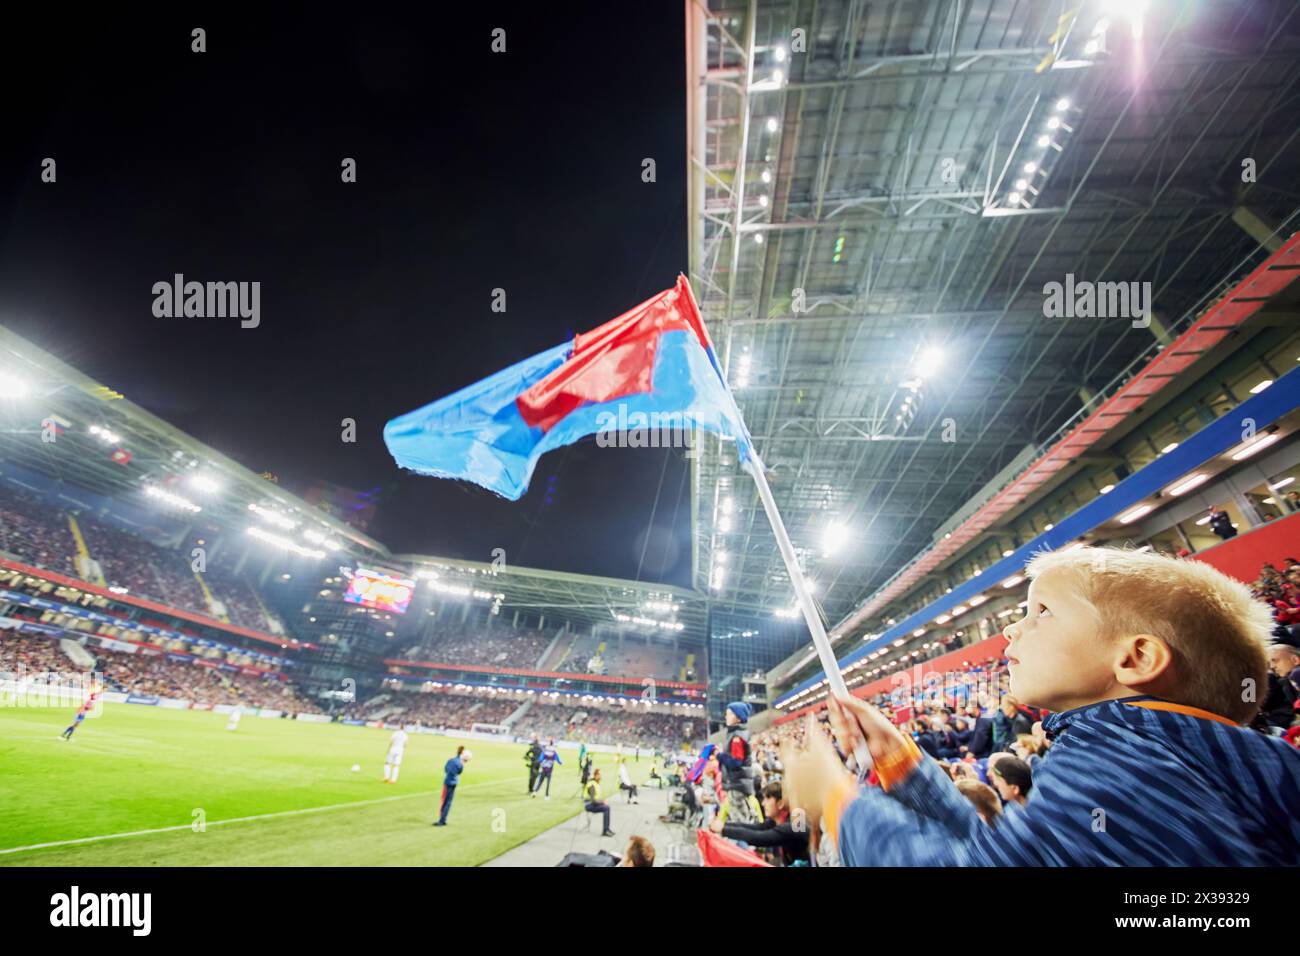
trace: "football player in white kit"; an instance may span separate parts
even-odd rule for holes
[[[408,733],[403,729],[399,728],[393,733],[384,767],[384,782],[396,784],[404,751],[408,739]]]
[[[228,722],[226,726],[226,731],[233,731],[238,728],[242,715],[242,707],[236,707],[229,715]]]

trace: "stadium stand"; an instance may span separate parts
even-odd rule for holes
[[[651,643],[641,644],[629,641],[616,643],[607,642],[604,658],[606,673],[620,675],[675,679],[682,666],[679,655],[672,646]]]
[[[0,631],[0,674],[24,674],[28,679],[38,683],[56,682],[59,674],[68,672],[73,669],[73,664],[54,641],[37,638],[23,638],[5,631]]]
[[[230,621],[241,626],[257,630],[274,632],[279,630],[278,624],[274,623],[263,602],[259,600],[252,586],[242,577],[229,570],[225,565],[223,557],[219,556],[211,561],[203,575],[204,582],[216,598],[221,602]]]
[[[386,720],[390,722],[418,723],[439,730],[471,730],[474,724],[500,724],[521,705],[519,701],[472,694],[446,691],[408,691],[394,694],[385,704]]]
[[[119,640],[138,641],[147,635],[149,642],[168,650],[201,654],[207,657],[225,655],[224,660],[239,665],[253,665],[259,657],[265,657],[262,651],[243,650],[233,645],[221,645],[208,638],[207,643],[194,646],[194,640],[201,637],[185,622],[172,619],[166,620],[150,615],[128,616],[129,608],[102,595],[60,584],[16,570],[0,568],[0,588],[44,601],[39,607],[21,606],[10,612],[15,619],[28,620],[82,634],[91,634]],[[95,612],[100,618],[77,613],[82,609]],[[174,636],[171,640],[159,634],[158,630]],[[120,624],[102,618],[119,619]],[[142,632],[141,627],[155,630]],[[13,601],[21,605],[21,598]]]
[[[687,656],[667,644],[605,641],[590,633],[563,638],[552,647],[553,637],[541,631],[486,628],[461,625],[426,633],[419,641],[399,653],[404,659],[471,665],[577,674],[595,673],[636,678],[651,677],[669,680],[678,680]],[[588,665],[594,657],[600,659],[600,669],[593,672]]]
[[[554,669],[559,672],[572,673],[590,673],[589,663],[593,657],[597,656],[597,652],[600,642],[596,635],[590,632],[584,633],[576,632],[563,657],[559,660]]]
[[[505,628],[487,629],[468,627],[451,627],[446,629],[426,633],[420,642],[401,654],[409,659],[461,664],[488,665],[496,667],[534,669],[551,640],[544,632],[526,630],[514,631]]]
[[[72,557],[76,551],[75,542],[66,523],[57,512],[51,513],[47,506],[38,499],[15,489],[0,485],[0,550],[24,559],[33,565],[62,573],[76,573]]]
[[[131,653],[100,647],[88,649],[96,656],[95,672],[101,674],[107,689],[135,695],[161,697],[210,705],[225,705],[276,709],[291,713],[311,709],[291,685],[272,676],[266,677],[219,669],[218,662],[198,660],[180,661],[167,657],[159,650],[141,650]],[[76,670],[75,665],[54,641],[41,637],[22,637],[0,630],[0,672],[21,672],[38,682],[57,682],[57,675],[66,675]]]
[[[533,703],[511,729],[518,739],[533,734],[563,740],[647,749],[672,750],[703,736],[703,717],[627,708],[620,704],[599,707],[587,702],[567,703],[541,700],[520,690],[505,692],[476,687],[409,689],[396,682],[388,682],[390,693],[376,696],[364,705],[353,705],[339,710],[339,717],[367,720],[382,719],[390,723],[417,723],[435,729],[469,731],[476,724],[501,724],[530,699]]]
[[[207,603],[188,565],[179,552],[166,550],[106,522],[83,514],[77,518],[91,556],[100,566],[109,585],[126,588],[129,593],[154,599],[175,607],[207,612]]]
[[[1264,564],[1259,575],[1251,584],[1252,592],[1272,609],[1276,625],[1274,636],[1280,642],[1300,646],[1300,560],[1289,558],[1280,570],[1271,563]]]
[[[225,673],[197,663],[181,663],[158,656],[127,655],[108,652],[100,655],[97,667],[103,672],[107,685],[126,693],[156,696],[218,705],[222,704],[282,710],[289,713],[312,709],[296,693],[292,687],[277,680],[259,678],[237,673]]]
[[[188,552],[159,546],[111,522],[84,513],[72,516],[16,489],[0,486],[0,550],[30,565],[80,577],[74,558],[78,548],[71,530],[70,517],[80,530],[90,556],[99,566],[109,587],[125,589],[126,593],[157,601],[175,608],[211,616],[215,613],[189,563]],[[225,609],[225,616],[234,624],[261,631],[277,630],[248,581],[228,568],[224,555],[217,554],[204,572],[204,584]]]
[[[639,713],[618,709],[599,709],[586,704],[542,703],[535,703],[520,722],[518,730],[558,739],[573,739],[594,743],[665,750],[675,750],[693,737],[701,737],[702,719],[655,712]]]

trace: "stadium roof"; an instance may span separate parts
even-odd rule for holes
[[[109,386],[95,380],[0,325],[0,380],[8,390],[0,436],[0,461],[16,461],[57,479],[66,479],[88,490],[128,501],[140,498],[148,487],[158,488],[201,508],[206,515],[224,526],[241,528],[250,524],[250,506],[271,509],[286,520],[316,526],[318,533],[349,540],[349,550],[373,554],[387,554],[383,545],[146,411]],[[48,422],[59,429],[53,441],[42,441]],[[206,492],[195,481],[212,483]],[[296,530],[289,536],[297,540],[303,532]],[[185,511],[185,504],[167,506]]]
[[[651,635],[670,637],[677,634],[698,639],[707,632],[707,604],[698,594],[686,589],[651,583],[529,568],[419,555],[397,555],[392,559],[412,567],[417,575],[422,572],[449,573],[455,579],[475,585],[483,591],[505,593],[504,608],[531,612],[550,618],[564,618],[575,624],[639,624]],[[618,615],[637,620],[620,622]]]
[[[1027,3],[1008,0],[896,3],[711,0],[686,7],[692,283],[798,549],[832,625],[936,540],[952,517],[1004,471],[1033,460],[1037,448],[1154,344],[1185,329],[1218,288],[1278,244],[1277,231],[1297,207],[1300,70],[1296,65],[1297,6],[1283,2],[1202,4],[1179,2],[1124,3]],[[721,607],[770,614],[793,606],[793,593],[749,479],[737,469],[732,447],[711,443],[696,462],[695,583]],[[1046,319],[1044,285],[1079,280],[1152,283],[1153,321],[1145,330],[1124,319]],[[826,555],[825,536],[832,522],[843,528],[841,550]]]

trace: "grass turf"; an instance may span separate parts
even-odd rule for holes
[[[100,717],[86,720],[70,742],[58,739],[76,708],[0,709],[0,850],[146,830],[177,828],[160,832],[0,854],[0,866],[301,865],[473,866],[493,858],[579,812],[576,751],[561,751],[568,763],[556,769],[550,802],[528,796],[522,745],[411,734],[397,785],[383,784],[382,773],[390,732],[369,728],[245,716],[236,732],[226,732],[226,714],[107,704]],[[445,761],[465,742],[475,754],[457,789],[447,827],[433,829]],[[651,760],[628,761],[634,781],[644,781]],[[616,780],[613,755],[595,754],[595,764]],[[282,816],[242,821],[267,814]]]

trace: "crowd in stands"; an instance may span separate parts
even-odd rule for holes
[[[1272,609],[1276,626],[1274,635],[1278,641],[1300,646],[1300,561],[1295,558],[1286,558],[1282,570],[1278,569],[1271,563],[1264,564],[1259,577],[1251,585],[1252,592]]]
[[[129,620],[121,605],[110,598],[70,586],[59,584],[22,572],[0,568],[0,587],[65,605],[65,609],[35,609],[18,606],[7,613],[10,618],[59,628],[69,636],[84,641],[87,635],[155,645],[157,649],[189,654],[219,663],[266,668],[276,666],[275,655],[252,651],[232,643],[227,645],[211,641],[199,643],[200,636],[182,622],[160,620],[143,613],[132,619],[137,623],[169,630],[176,636],[170,637],[140,631],[127,625]],[[121,624],[87,619],[71,613],[77,609],[93,610],[97,614],[120,620]]]
[[[510,698],[497,698],[445,691],[423,691],[419,692],[401,692],[390,695],[384,706],[388,713],[384,718],[387,722],[417,723],[436,730],[471,730],[474,724],[500,724],[521,705],[520,701]]]
[[[310,706],[298,697],[291,685],[274,679],[217,670],[191,662],[174,661],[161,656],[128,655],[100,652],[97,667],[103,672],[107,686],[125,693],[156,696],[214,704],[222,704],[281,710],[292,713],[312,710]]]
[[[98,562],[109,587],[123,587],[132,595],[154,599],[174,607],[207,611],[206,600],[190,568],[189,562],[180,551],[163,549],[128,531],[83,513],[77,520],[90,554]]]
[[[448,627],[427,633],[420,643],[407,650],[404,654],[408,659],[531,670],[536,669],[539,660],[551,640],[545,633],[533,630],[514,630],[505,626],[491,628],[467,624],[462,627]]]
[[[275,633],[262,604],[257,598],[250,584],[243,578],[227,569],[219,555],[216,560],[210,561],[204,574],[204,581],[209,589],[224,607],[227,617],[231,623],[258,631]]]
[[[581,674],[594,673],[618,676],[649,677],[677,680],[684,665],[683,655],[670,644],[636,641],[603,641],[591,632],[563,636],[547,654],[555,635],[535,630],[515,630],[504,624],[489,626],[469,621],[464,623],[433,625],[415,644],[398,653],[405,659],[517,669]]]
[[[196,662],[170,659],[158,651],[129,653],[95,647],[86,649],[97,659],[93,671],[100,675],[107,689],[129,694],[163,697],[208,704],[274,709],[294,713],[312,709],[297,694],[291,685],[276,678],[224,670]],[[38,683],[57,683],[61,675],[76,675],[80,670],[60,648],[57,642],[43,637],[26,637],[0,630],[0,673],[20,673]]]
[[[534,732],[542,736],[593,743],[667,751],[678,750],[683,744],[704,736],[704,718],[615,706],[611,709],[597,708],[584,704],[547,703],[537,702],[528,712],[523,721],[530,733]]]
[[[515,735],[536,734],[542,738],[637,748],[647,751],[675,751],[705,735],[705,718],[660,710],[647,710],[640,704],[626,706],[619,704],[598,707],[584,701],[567,703],[506,690],[468,687],[407,690],[390,683],[383,694],[338,710],[338,717],[368,720],[381,719],[389,723],[418,723],[433,729],[471,730],[474,724],[501,724],[530,698],[534,703],[512,730]]]
[[[593,631],[574,633],[571,637],[567,636],[561,644],[567,643],[559,657],[550,668],[554,671],[568,673],[591,673],[590,664],[600,656],[598,650],[601,642]]]
[[[63,574],[76,574],[72,558],[76,550],[75,542],[66,521],[60,513],[51,509],[35,497],[0,484],[0,549],[30,564]]]
[[[35,683],[57,683],[57,675],[74,670],[70,660],[60,649],[57,642],[42,638],[25,638],[0,629],[0,675],[21,674]]]
[[[618,642],[607,642],[602,658],[605,673],[619,676],[652,677],[676,680],[682,667],[681,656],[671,644],[638,643],[630,641]]]
[[[1290,735],[1291,739],[1300,740],[1300,629],[1300,559],[1286,558],[1281,571],[1270,562],[1263,565],[1260,575],[1251,586],[1252,593],[1272,609],[1274,625],[1273,633],[1274,647],[1270,649],[1269,686],[1254,725],[1259,729],[1272,728]]]
[[[164,548],[107,520],[82,512],[75,517],[91,558],[97,562],[107,584],[135,596],[151,599],[175,608],[212,616],[213,610],[192,568],[188,549]],[[14,555],[17,560],[60,573],[80,577],[74,559],[78,549],[70,527],[68,514],[26,493],[0,485],[0,550]],[[223,606],[231,623],[262,631],[269,630],[269,622],[249,583],[224,565],[224,556],[218,555],[204,570],[204,585]]]

